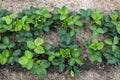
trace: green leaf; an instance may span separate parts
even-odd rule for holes
[[[100,57],[98,57],[97,60],[98,62],[102,62],[102,58]]]
[[[6,49],[8,47],[4,44],[0,44],[0,49]]]
[[[75,59],[74,58],[70,58],[69,63],[70,66],[74,66],[75,62]]]
[[[2,38],[0,34],[0,42]]]
[[[21,20],[24,24],[25,22],[26,21],[28,17],[27,16],[23,16]]]
[[[71,57],[70,53],[70,49],[62,49],[61,47],[60,52],[60,53],[64,59],[65,58]]]
[[[8,61],[8,63],[13,64],[14,64],[14,57],[10,57]]]
[[[23,65],[23,67],[27,68],[29,70],[32,68],[34,63],[33,60],[29,60],[27,64]]]
[[[103,14],[101,14],[99,10],[96,10],[96,12],[92,13],[92,17],[95,22],[100,25],[101,23],[101,19],[103,18]]]
[[[4,58],[5,57],[6,58],[10,56],[10,54],[8,50],[3,50],[2,54]]]
[[[40,69],[39,65],[35,64],[34,64],[32,69],[31,70],[32,75],[33,74],[37,74],[39,71],[39,67]]]
[[[13,56],[17,56],[20,55],[21,51],[22,50],[16,50],[13,52]]]
[[[80,50],[78,49],[74,49],[72,52],[72,56],[75,57],[79,57],[80,55]]]
[[[92,11],[89,7],[87,10],[87,16],[91,16],[92,12]]]
[[[60,64],[60,61],[56,59],[55,58],[52,62],[52,65],[57,66]]]
[[[80,9],[80,14],[85,17],[86,17],[86,11],[84,9]]]
[[[111,39],[105,39],[105,43],[109,45],[112,45],[113,44]]]
[[[118,44],[119,42],[119,40],[117,36],[115,36],[113,42],[113,44]]]
[[[93,52],[95,51],[89,48],[87,48],[86,51],[87,53],[91,54],[95,53]]]
[[[27,50],[25,52],[25,56],[29,58],[30,60],[33,56],[32,52],[31,52]]]
[[[11,18],[15,18],[19,15],[15,14],[11,14],[10,16]]]
[[[118,15],[116,14],[110,14],[110,16],[112,19],[112,20],[116,21],[118,17]]]
[[[11,42],[10,42],[8,46],[9,49],[14,47],[15,45],[15,43]]]
[[[71,70],[70,73],[70,74],[73,78],[75,74],[73,70]]]
[[[120,34],[120,25],[119,23],[116,27],[118,33]]]
[[[51,61],[53,61],[55,57],[56,56],[52,55],[50,56],[49,56],[48,60]]]
[[[32,37],[34,35],[30,32],[26,32],[24,35],[27,37]]]
[[[35,39],[35,45],[38,46],[42,45],[44,42],[44,40],[40,38],[36,38],[38,39]]]
[[[60,18],[60,20],[64,20],[67,16],[65,15],[61,15]]]
[[[96,60],[96,56],[95,55],[91,55],[90,54],[89,59],[92,63]]]
[[[28,41],[27,44],[28,48],[33,49],[35,48],[35,46],[34,42],[30,41]]]
[[[78,21],[75,22],[76,25],[81,27],[83,24],[82,22],[78,20]]]
[[[92,26],[89,26],[92,31],[94,31],[98,28],[94,25],[90,25]]]
[[[9,44],[9,40],[8,37],[3,37],[3,43],[5,44]]]
[[[90,48],[94,49],[96,51],[97,50],[101,50],[104,46],[105,45],[101,42],[97,42],[99,41],[95,39],[94,41],[93,39],[93,42],[90,46]]]
[[[39,68],[39,71],[38,69],[37,74],[40,76],[38,77],[42,77],[46,76],[47,72],[45,68]]]
[[[1,19],[7,23],[7,24],[11,24],[12,22],[12,18],[10,16],[6,16]]]
[[[100,25],[101,23],[101,21],[100,20],[96,20],[95,22]]]
[[[112,64],[116,64],[117,63],[117,59],[113,57],[112,58],[108,60],[108,63]]]
[[[52,46],[48,44],[48,45],[45,46],[45,50],[49,50],[53,47]]]
[[[114,53],[114,57],[119,58],[120,58],[120,50],[116,50]]]
[[[22,65],[24,65],[28,63],[29,61],[29,59],[25,56],[22,57],[18,59],[20,60],[18,62]]]
[[[7,58],[3,58],[2,59],[0,58],[0,62],[3,65],[6,64],[7,61],[8,59]],[[1,56],[0,56],[1,57]]]
[[[50,66],[50,62],[46,60],[42,60],[40,63],[40,66],[44,68],[48,68]]]
[[[29,24],[25,24],[22,26],[23,30],[30,31],[30,25]]]
[[[97,31],[93,31],[93,33],[92,34],[95,39],[99,37],[99,33]]]
[[[104,45],[101,41],[98,45],[97,49],[100,50],[104,47]]]
[[[63,6],[62,9],[63,10],[65,15],[69,14],[69,9],[67,7]]]
[[[80,65],[83,65],[84,63],[82,59],[80,58],[75,58],[76,63]]]
[[[46,13],[45,12],[44,17],[49,18],[53,17],[52,16],[50,13]]]
[[[63,72],[65,68],[65,66],[62,62],[59,66],[59,72]]]
[[[105,31],[101,28],[97,28],[97,30],[96,31],[102,34],[104,34]]]
[[[117,50],[119,48],[117,46],[113,44],[112,46],[112,50],[113,52]]]
[[[116,64],[118,60],[117,61],[117,57],[116,59],[115,57],[110,55],[110,54],[105,53],[104,56],[107,58],[108,62],[108,63],[112,64]]]
[[[70,35],[71,37],[75,35],[75,31],[71,30],[70,33]]]
[[[35,48],[34,51],[35,52],[38,54],[45,53],[45,51],[43,47],[41,46],[39,46]]]

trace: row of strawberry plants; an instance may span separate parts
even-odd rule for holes
[[[54,12],[50,12],[45,8],[36,8],[32,7],[29,9],[27,9],[20,12],[21,13],[13,14],[7,10],[1,9],[0,12],[0,63],[1,65],[5,65],[7,64],[12,65],[16,63],[21,65],[24,68],[28,69],[31,73],[36,74],[40,77],[44,77],[47,73],[48,68],[54,67],[58,67],[57,68],[60,73],[64,71],[71,74],[71,76],[74,76],[74,73],[79,72],[79,67],[85,64],[86,62],[82,56],[82,52],[81,51],[79,45],[84,45],[86,49],[86,53],[89,55],[88,60],[92,63],[96,61],[98,62],[102,62],[103,60],[103,56],[107,61],[107,63],[112,64],[118,64],[120,67],[120,49],[119,45],[120,35],[120,23],[119,19],[120,17],[120,13],[118,10],[114,10],[110,15],[106,15],[102,14],[99,10],[93,11],[90,9],[85,10],[80,8],[80,12],[72,11],[65,7],[60,8],[56,7],[54,8]],[[79,32],[81,28],[88,29],[91,31],[93,37],[92,40],[88,40],[83,42],[83,44],[79,44],[75,42],[76,38],[76,34]],[[59,34],[58,44],[54,47],[53,47],[49,44],[45,44],[44,39],[39,36],[43,34],[48,34],[52,31],[53,31]],[[100,35],[105,37],[100,42],[99,39]]]

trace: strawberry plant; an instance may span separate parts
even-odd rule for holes
[[[100,25],[102,24],[101,19],[103,18],[103,14],[99,12],[101,11],[97,10],[95,10],[97,11],[92,13],[92,17],[95,22],[96,23]]]
[[[91,25],[90,28],[93,32],[92,33],[92,34],[94,38],[98,38],[100,34],[104,34],[105,32],[103,29],[98,27],[94,25]]]
[[[10,14],[12,15],[8,15],[1,18],[3,19],[0,19],[0,33],[6,32],[8,29],[9,31],[13,28],[12,27],[14,20],[17,16],[17,14]]]
[[[119,35],[120,33],[120,22],[118,21],[112,21],[112,22],[115,26],[118,33]]]
[[[59,34],[59,45],[58,46],[62,48],[72,48],[72,49],[77,47],[76,43],[75,45],[73,41],[75,40],[75,36],[74,35],[76,34],[72,34],[68,32],[63,28],[58,28],[57,30]]]
[[[79,72],[79,67],[83,65],[84,61],[82,57],[81,58],[81,53],[82,53],[79,48],[81,48],[83,44],[76,44],[79,42],[77,38],[76,33],[79,32],[81,27],[82,27],[85,31],[88,26],[92,32],[93,40],[88,40],[84,42],[84,45],[86,49],[86,53],[88,53],[88,60],[92,63],[96,61],[99,62],[105,61],[106,59],[108,64],[117,64],[120,68],[120,49],[119,45],[120,35],[120,21],[119,23],[120,17],[120,11],[116,10],[111,14],[105,15],[102,14],[99,10],[93,11],[90,9],[85,10],[81,8],[79,13],[75,11],[71,11],[66,7],[65,6],[61,8],[55,7],[57,8],[54,8],[55,13],[53,13],[49,11],[45,8],[36,8],[32,7],[29,9],[24,10],[16,14],[11,14],[9,11],[0,9],[0,59],[0,63],[1,65],[18,63],[24,68],[25,68],[31,72],[31,73],[36,74],[40,77],[44,77],[47,73],[47,69],[53,67],[57,67],[59,73],[66,71],[65,72],[65,73],[69,73],[73,77],[76,72]],[[58,44],[54,47],[53,47],[49,44],[45,44],[43,39],[38,37],[45,34],[47,34],[51,31],[58,33],[59,40],[58,38]],[[100,41],[98,41],[101,34],[105,38]],[[104,39],[104,43],[102,42]]]
[[[103,51],[103,54],[106,59],[107,59],[107,63],[112,64],[118,64],[119,68],[120,66],[120,62],[119,64],[120,60],[120,55],[119,57],[120,53],[120,50],[118,49],[113,52],[111,47],[109,46],[105,46],[107,47],[104,47],[102,51]]]
[[[70,10],[64,6],[61,8],[55,7],[54,9],[57,13],[58,14],[60,15],[60,20],[65,20],[68,16],[70,12]]]
[[[69,9],[65,7],[59,8],[57,7],[53,9],[57,12],[57,14],[59,17],[58,19],[60,19],[63,28],[64,27],[66,30],[68,28],[74,27],[74,25],[80,26],[80,27],[83,26],[83,24],[82,21],[80,20],[80,16],[74,12],[75,14],[72,14],[70,15],[70,12]],[[69,16],[70,15],[70,16]]]
[[[73,72],[76,72],[74,70],[78,69],[76,68],[77,69],[73,69],[75,66],[75,64],[82,65],[84,64],[83,60],[80,56],[80,50],[78,49],[71,49],[67,48],[65,49],[61,48],[60,51],[60,52],[51,53],[49,56],[48,60],[52,62],[52,65],[57,66],[58,66],[58,71],[61,72],[62,72],[66,69],[64,68],[69,68],[66,70],[67,72],[73,70]],[[67,62],[68,66],[65,65],[65,61],[67,60]]]
[[[13,20],[17,17],[17,14],[12,14],[10,15],[9,15],[2,17],[2,19],[7,25],[11,24]]]
[[[35,62],[32,69],[31,68],[31,73],[34,74],[36,74],[40,77],[45,77],[47,75],[47,71],[46,70],[50,65],[49,61],[45,60],[39,60]]]
[[[46,20],[52,17],[52,15],[46,8],[42,8],[40,9],[39,9],[35,11],[35,16],[36,14],[34,25],[35,23],[35,27],[42,27],[40,26],[46,22],[48,21]]]
[[[28,9],[25,9],[18,13],[18,18],[22,18],[24,16],[28,16],[28,17],[33,19],[37,16],[34,15],[36,10],[39,10],[39,8],[36,8],[32,6]]]
[[[23,16],[22,19],[17,19],[15,26],[14,24],[11,30],[12,31],[19,31],[23,29],[24,30],[29,31],[30,29],[30,24],[33,24],[34,22],[32,19],[27,17],[28,16]]]
[[[97,42],[99,41],[95,39],[95,41],[94,39],[92,44],[90,44],[90,48],[96,51],[96,50],[100,50],[104,47],[104,43],[100,42]]]
[[[84,64],[83,60],[80,56],[80,54],[81,54],[79,49],[73,49],[71,52],[71,56],[69,61],[69,65],[72,66],[76,65],[74,64],[83,65]]]
[[[14,47],[15,45],[15,43],[14,42],[10,42],[9,38],[6,36],[5,35],[2,39],[2,42],[0,44],[0,49],[4,49],[3,50],[8,48],[9,49]]]
[[[113,40],[109,39],[110,38],[105,39],[105,43],[109,45],[111,45],[112,49],[113,52],[118,49],[117,43],[118,45],[119,41],[119,40],[117,36],[115,36]]]
[[[0,9],[0,18],[2,18],[3,17],[11,14],[11,12],[5,9]]]
[[[33,56],[32,52],[31,52],[27,50],[26,50],[23,56],[21,56],[18,60],[19,64],[21,64],[23,68],[31,69],[33,66],[34,62],[32,58]]]
[[[33,40],[32,36],[33,38],[33,34],[30,32],[24,32],[20,33],[22,32],[17,32],[16,35],[17,40],[18,38],[17,42],[21,42],[19,43],[30,41],[28,40]]]
[[[89,55],[89,60],[93,63],[95,61],[101,62],[102,60],[102,56],[100,51],[104,46],[105,45],[101,42],[98,42],[98,40],[93,40],[93,43],[90,42],[92,41],[87,40],[89,41],[85,41],[84,44],[86,47],[87,48],[86,51]]]
[[[61,57],[57,57],[59,58],[53,60],[52,63],[53,66],[58,66],[58,70],[60,73],[64,71],[65,69],[65,63],[64,65],[65,59]]]
[[[8,60],[8,63],[12,65],[15,63],[18,63],[18,60],[21,53],[21,50],[17,50],[13,51],[13,52],[10,56]]]
[[[91,20],[92,10],[91,9],[83,10],[85,9],[80,9],[80,14],[83,19],[86,23],[90,21]]]
[[[34,40],[34,43],[33,41],[29,41],[28,40],[27,45],[29,49],[33,49],[35,53],[40,54],[45,53],[45,50],[42,45],[44,42],[45,41],[41,38],[38,38]]]

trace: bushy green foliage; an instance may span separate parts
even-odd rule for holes
[[[103,29],[94,25],[91,25],[90,28],[93,32],[92,33],[92,34],[94,38],[98,38],[100,34],[104,34],[105,32]]]
[[[34,49],[34,52],[38,54],[46,53],[45,52],[45,51],[43,47],[41,46],[44,42],[44,40],[40,38],[36,38],[38,39],[35,39],[34,43],[33,41],[29,41],[28,40],[27,45],[29,49]]]
[[[20,51],[19,49],[14,51],[13,52],[10,56],[8,60],[8,63],[12,65],[15,63],[18,63],[18,60],[21,53],[21,49]]]
[[[91,20],[92,10],[91,9],[83,10],[85,9],[80,9],[80,12],[81,16],[85,22],[86,23],[90,21]]]
[[[118,45],[119,41],[119,40],[117,36],[115,36],[112,42],[111,38],[110,40],[109,38],[105,39],[105,43],[109,45],[111,45],[112,49],[113,52],[118,49],[117,43]]]
[[[80,66],[84,64],[84,62],[82,58],[83,57],[80,57],[81,52],[80,51],[79,49],[75,48],[76,49],[71,49],[67,48],[65,49],[61,48],[59,52],[54,52],[50,54],[48,60],[53,64],[51,65],[58,66],[58,71],[61,72],[65,71],[66,68],[68,69],[66,71],[71,72],[71,70],[74,74],[76,72],[77,68],[75,65],[80,65]]]
[[[84,44],[86,47],[87,48],[86,51],[89,55],[89,60],[93,63],[95,61],[102,62],[102,56],[100,51],[104,46],[105,45],[101,42],[97,42],[99,41],[95,39],[96,40],[93,40],[92,44],[91,41],[87,40],[89,41],[84,42]]]
[[[31,52],[27,50],[26,50],[23,56],[19,58],[18,62],[22,65],[23,68],[31,69],[33,66],[34,62],[32,58],[33,56],[32,52]]]
[[[6,36],[5,35],[2,39],[2,40],[0,44],[0,49],[4,49],[3,50],[8,48],[9,49],[14,47],[15,45],[15,43],[14,42],[10,42],[9,38]]]
[[[103,15],[102,12],[101,14],[99,10],[95,10],[97,11],[92,13],[92,17],[95,22],[96,23],[100,25],[101,25],[102,22],[101,21],[102,17],[103,19]]]
[[[78,33],[79,34],[81,28],[86,29],[90,29],[92,34],[93,38],[89,38],[92,40],[88,40],[84,42],[85,50],[87,54],[88,52],[88,60],[92,63],[96,61],[101,62],[107,59],[107,63],[112,64],[118,64],[120,68],[120,46],[119,48],[120,42],[119,44],[120,36],[120,21],[119,23],[120,17],[120,11],[116,10],[114,10],[112,14],[106,15],[102,14],[99,10],[93,11],[90,9],[85,10],[81,8],[79,13],[75,11],[71,11],[66,7],[65,6],[61,8],[55,7],[54,9],[54,13],[53,13],[49,11],[45,8],[38,8],[30,7],[30,9],[28,9],[24,10],[19,13],[15,14],[11,14],[9,11],[0,9],[0,64],[2,65],[18,63],[24,68],[25,68],[31,72],[31,73],[36,74],[40,77],[44,77],[47,73],[47,69],[52,67],[57,67],[59,73],[64,72],[69,73],[73,78],[75,73],[79,72],[79,67],[87,63],[83,59],[82,55],[84,55],[80,49],[83,44],[76,39],[76,34]],[[54,31],[54,32],[58,33],[58,43],[59,44],[54,47],[53,47],[48,43],[41,38],[39,37],[44,34],[46,34],[45,35],[50,33],[50,31]],[[101,40],[100,36],[106,36]]]

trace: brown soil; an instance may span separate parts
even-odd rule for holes
[[[74,76],[76,77],[72,78],[68,75],[65,75],[65,73],[60,74],[55,71],[55,69],[53,73],[49,72],[47,76],[43,79],[39,78],[35,75],[31,75],[30,73],[23,69],[18,66],[10,66],[8,67],[0,66],[0,80],[89,80],[120,80],[120,73],[117,67],[113,66],[106,66],[102,63],[97,63],[93,64],[87,64],[79,69],[81,69],[81,72]],[[85,9],[89,8],[96,9],[100,9],[103,13],[107,14],[116,9],[120,10],[119,4],[120,6],[120,0],[0,0],[0,7],[4,8],[13,12],[16,13],[23,10],[24,9],[31,7],[29,6],[40,7],[47,7],[48,9],[48,10],[52,11],[55,6],[59,7],[66,6],[70,9],[79,11],[80,8],[84,8]],[[92,39],[91,33],[90,31],[85,29],[82,29],[81,28],[80,33],[79,32],[76,36],[78,43],[79,44],[81,49],[83,53],[85,53],[84,48],[81,44],[86,40],[88,39]],[[58,44],[58,34],[51,32],[50,34],[46,35],[41,35],[45,40],[46,45],[48,43],[54,47]],[[98,39],[102,40],[103,39],[102,35],[101,38]],[[86,55],[84,55],[84,58],[88,56]]]
[[[69,76],[71,75],[67,75],[64,73],[61,74],[56,72],[57,71],[52,72],[48,72],[48,75],[44,78],[40,78],[36,76],[38,75],[33,75],[28,72],[25,70],[16,65],[17,66],[10,66],[4,67],[4,66],[0,68],[0,80],[89,80],[87,79],[92,80],[119,80],[120,76],[120,73],[117,67],[113,66],[109,66],[109,67],[102,69],[104,68],[100,68],[96,67],[96,69],[92,68],[94,69],[89,69],[81,70],[80,73],[76,74],[74,78],[72,77]],[[96,64],[94,65],[94,64],[90,66],[93,66],[91,67],[96,66]],[[91,65],[87,65],[85,66],[89,66]]]
[[[106,13],[108,13],[114,10],[114,9],[118,9],[120,10],[119,4],[120,6],[120,1],[118,0],[1,0],[0,2],[0,6],[14,12],[18,12],[22,10],[31,7],[29,6],[42,7],[47,7],[50,11],[54,9],[53,8],[57,6],[58,7],[66,6],[70,8],[72,10],[79,10],[81,8],[88,9],[86,8],[99,9],[103,12]]]

